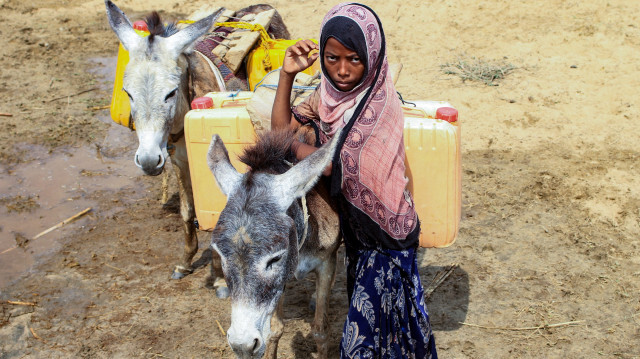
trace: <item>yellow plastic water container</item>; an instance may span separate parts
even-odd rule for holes
[[[302,39],[288,40],[273,40],[263,41],[261,45],[257,46],[251,51],[247,57],[246,66],[250,90],[255,90],[255,86],[263,79],[265,75],[271,71],[281,67],[284,60],[286,49]],[[320,65],[318,60],[311,66],[302,72],[313,75],[320,70]],[[311,40],[314,42],[317,44],[317,40]]]
[[[448,247],[456,240],[461,218],[461,164],[460,141],[460,124],[457,117],[457,111],[449,103],[436,101],[415,101],[416,107],[403,106],[405,116],[404,135],[407,175],[409,179],[408,188],[413,196],[416,210],[421,221],[420,247]]]
[[[134,130],[134,125],[130,117],[130,104],[128,96],[122,89],[123,85],[123,79],[125,68],[129,61],[129,54],[120,43],[119,45],[115,77],[110,108],[110,113],[114,122]],[[137,34],[143,37],[148,36],[149,32],[145,21],[140,20],[133,23],[133,28]]]
[[[404,106],[405,123],[404,138],[406,154],[407,177],[409,178],[408,188],[412,193],[421,223],[420,246],[425,247],[445,247],[451,245],[457,237],[461,215],[460,123],[457,119],[457,112],[449,103],[434,101],[415,101],[416,107]],[[201,230],[212,230],[215,226],[220,213],[226,204],[226,198],[220,191],[207,165],[207,153],[211,138],[214,133],[219,134],[226,146],[232,163],[239,172],[246,172],[246,166],[237,159],[245,146],[254,144],[256,136],[250,117],[243,104],[249,100],[251,92],[208,93],[205,97],[194,100],[191,111],[185,115],[185,134],[197,217]]]
[[[237,159],[245,146],[255,143],[256,134],[246,108],[246,103],[250,98],[251,92],[219,92],[217,93],[210,93],[203,97],[195,99],[192,103],[192,110],[185,115],[185,135],[196,213],[200,229],[209,231],[215,227],[220,213],[226,204],[226,198],[218,187],[207,163],[207,154],[212,135],[218,133],[227,148],[231,162],[238,171],[245,172],[247,167]]]

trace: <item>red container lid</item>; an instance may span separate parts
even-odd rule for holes
[[[457,122],[458,118],[458,112],[456,109],[449,107],[441,107],[436,110],[436,119],[440,119],[446,121],[450,123]]]
[[[147,23],[143,20],[138,20],[140,21],[135,21],[133,24],[133,29],[136,30],[148,32],[148,30]]]
[[[194,109],[208,109],[213,107],[213,99],[209,97],[198,97],[200,98],[195,98],[191,103],[191,108]]]

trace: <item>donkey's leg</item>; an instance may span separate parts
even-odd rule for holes
[[[322,359],[326,359],[328,355],[328,324],[327,309],[329,305],[330,295],[335,275],[337,258],[337,251],[328,255],[326,259],[316,270],[316,303],[315,314],[312,329],[312,333],[317,346],[317,358]]]
[[[230,293],[225,280],[224,277],[221,266],[221,260],[219,255],[216,250],[212,250],[211,278],[213,279],[213,286],[216,291],[216,296],[221,299],[229,298]]]
[[[283,313],[284,293],[280,299],[277,306],[276,310],[272,316],[270,325],[271,331],[267,344],[265,355],[266,359],[277,359],[277,349],[278,343],[284,331]]]
[[[183,221],[184,237],[184,250],[181,262],[176,266],[172,275],[172,279],[180,279],[193,271],[191,263],[198,249],[198,242],[194,220],[195,218],[195,210],[188,163],[186,153],[184,138],[175,144],[176,147],[175,152],[171,157],[176,173],[179,191],[181,216]]]
[[[195,208],[185,141],[183,138],[175,144],[176,148],[174,155],[170,157],[176,170],[179,190],[181,215],[183,220],[185,243],[183,257],[181,263],[176,266],[172,275],[172,279],[180,279],[193,271],[191,263],[198,249],[198,243],[197,234],[194,221],[195,219]],[[224,278],[221,261],[220,257],[216,251],[212,251],[212,263],[211,272],[216,290],[216,295],[220,298],[227,298],[229,294]]]

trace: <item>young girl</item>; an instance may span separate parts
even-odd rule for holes
[[[309,123],[315,128],[320,144],[327,142],[343,126],[333,163],[323,173],[330,176],[332,194],[337,198],[341,229],[346,247],[347,284],[350,304],[340,348],[342,358],[437,358],[435,343],[423,297],[423,290],[419,275],[416,256],[420,226],[410,193],[406,189],[403,134],[404,119],[399,99],[388,71],[384,33],[378,17],[370,8],[360,4],[346,3],[335,6],[325,17],[322,24],[319,46],[308,40],[301,41],[287,50],[273,107],[272,129],[295,128]],[[321,61],[322,81],[314,93],[301,104],[291,109],[289,101],[295,75],[313,64],[318,57]],[[292,151],[299,160],[307,156],[317,148],[294,140]]]

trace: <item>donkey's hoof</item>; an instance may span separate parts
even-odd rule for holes
[[[194,270],[187,269],[182,266],[178,266],[180,265],[176,266],[171,276],[172,279],[181,279],[185,277],[187,275],[192,273],[193,271]]]
[[[185,277],[186,275],[176,270],[172,273],[171,278],[172,279],[181,279]]]
[[[228,287],[224,278],[219,277],[215,279],[214,285],[213,285],[216,291],[216,296],[221,299],[225,299],[228,298],[230,293]]]
[[[216,296],[221,299],[225,299],[229,297],[229,291],[228,287],[224,286],[222,286],[217,288],[216,289]]]

